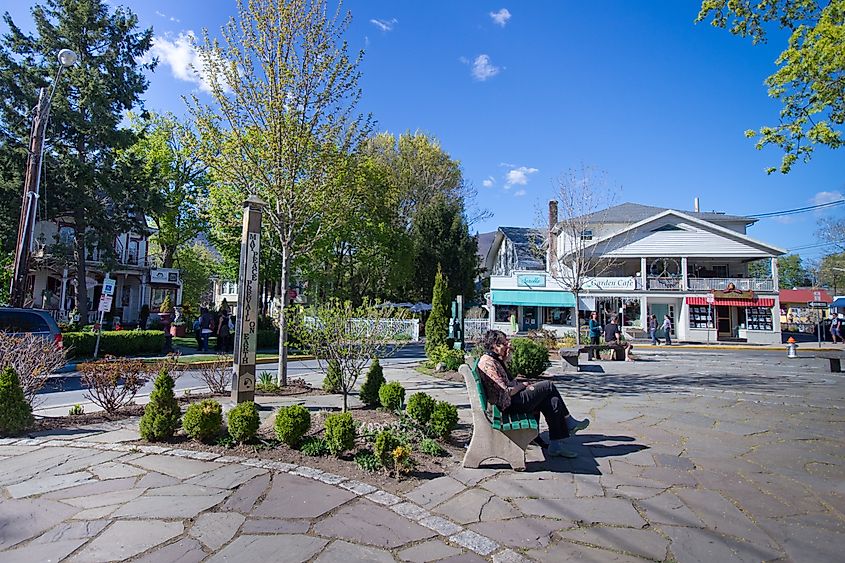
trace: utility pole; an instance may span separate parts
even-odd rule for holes
[[[50,98],[46,88],[41,88],[38,102],[33,119],[25,177],[21,212],[18,233],[13,274],[10,291],[10,306],[15,307],[22,307],[24,303],[25,291],[37,206],[39,192],[44,143],[49,112]]]

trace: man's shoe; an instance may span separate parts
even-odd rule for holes
[[[575,423],[572,427],[568,427],[570,435],[574,435],[578,432],[587,428],[590,424],[590,420],[586,418],[580,421],[574,419]]]
[[[577,453],[566,449],[561,445],[560,441],[553,441],[549,447],[547,451],[547,456],[561,457],[565,458],[572,459],[577,457]]]
[[[542,438],[538,436],[533,440],[532,440],[531,444],[541,447],[541,449],[547,449],[550,445],[542,439]]]

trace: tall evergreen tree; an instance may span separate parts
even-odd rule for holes
[[[439,346],[445,344],[448,336],[448,328],[450,297],[448,291],[446,279],[445,280],[442,270],[439,265],[434,279],[434,283],[432,295],[432,309],[425,325],[426,335],[425,351],[428,357],[432,357],[432,351]]]
[[[4,136],[2,146],[25,156],[28,144],[30,108],[35,105],[39,87],[50,86],[58,68],[57,53],[65,47],[77,53],[78,63],[64,71],[56,87],[47,134],[49,148],[46,152],[44,166],[48,181],[42,184],[41,202],[50,218],[64,218],[74,225],[73,256],[77,285],[81,292],[76,304],[83,318],[87,317],[86,280],[86,254],[97,247],[101,259],[108,262],[114,254],[114,236],[123,230],[143,228],[145,187],[136,174],[138,162],[120,158],[120,153],[135,142],[135,133],[121,125],[125,112],[139,105],[141,95],[149,85],[143,70],[154,68],[154,62],[140,62],[151,46],[152,29],[137,30],[137,17],[124,7],[111,8],[104,0],[48,0],[32,9],[36,34],[26,34],[6,12],[3,18],[9,30],[0,41],[0,119]]]

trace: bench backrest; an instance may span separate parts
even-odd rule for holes
[[[477,369],[478,361],[477,359],[473,359],[469,365],[475,382],[481,405],[482,410],[486,411],[488,406],[485,389]]]

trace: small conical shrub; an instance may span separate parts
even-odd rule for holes
[[[376,407],[380,406],[379,392],[380,386],[386,382],[383,371],[378,358],[374,358],[367,373],[365,381],[360,389],[359,398],[367,407]]]
[[[426,356],[431,360],[433,351],[440,346],[446,345],[448,335],[449,309],[449,297],[445,279],[439,264],[438,271],[435,277],[432,298],[432,309],[428,318],[425,324],[425,348]]]
[[[12,367],[5,367],[0,374],[0,436],[9,436],[18,434],[27,428],[32,424],[32,416],[31,407],[26,400],[17,374]]]
[[[162,371],[155,380],[153,390],[150,396],[150,403],[145,407],[143,416],[141,417],[139,430],[142,438],[149,441],[159,441],[171,439],[180,425],[181,412],[173,391],[174,382],[170,375]]]
[[[323,383],[323,390],[328,393],[336,394],[342,392],[341,375],[341,370],[339,360],[329,360],[325,377]]]

